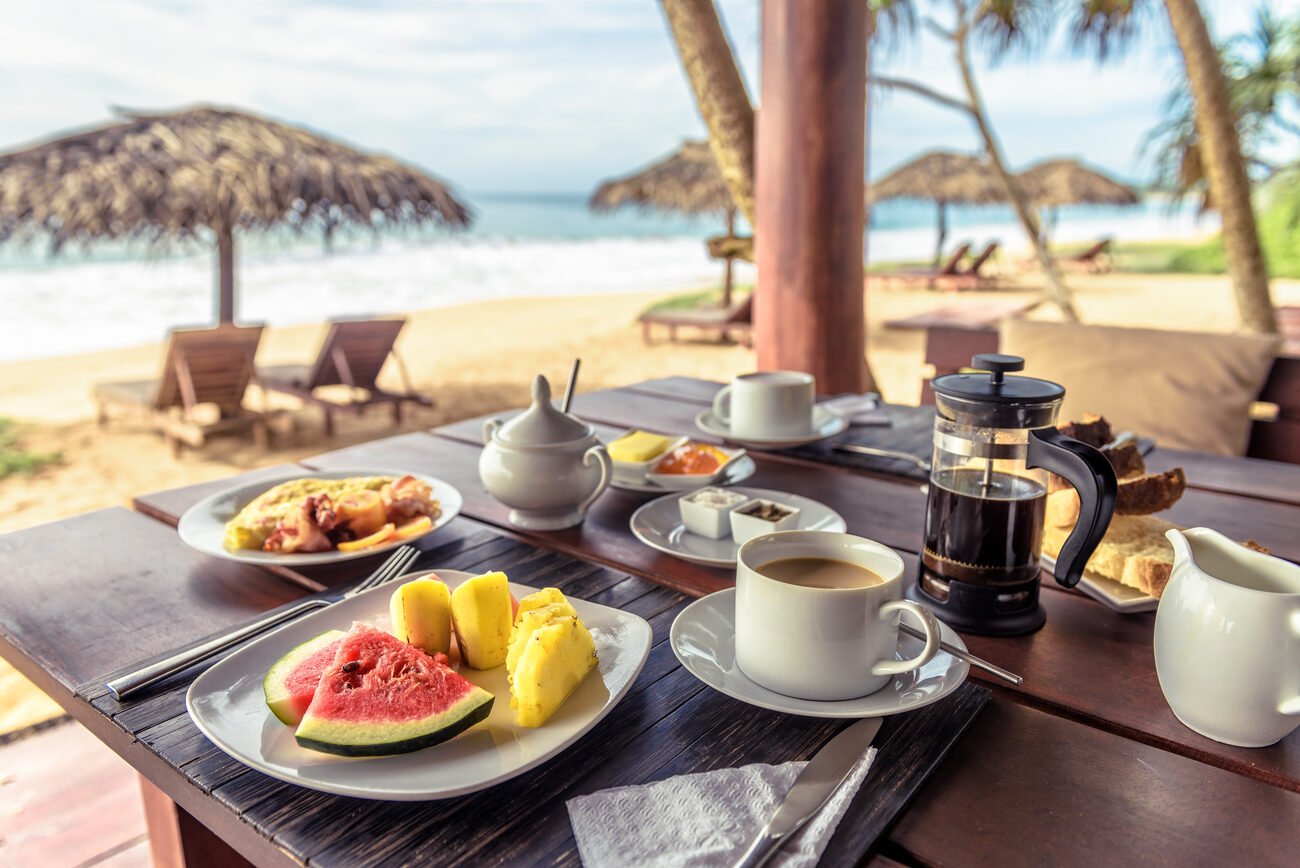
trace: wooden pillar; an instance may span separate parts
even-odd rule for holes
[[[867,4],[859,0],[763,0],[761,110],[757,113],[756,176],[756,256],[760,293],[754,310],[759,369],[802,369],[815,375],[821,392],[862,391],[871,386],[865,360],[863,265]]]
[[[218,255],[218,275],[217,318],[219,323],[229,323],[234,321],[234,245],[232,229],[228,226],[217,229]]]
[[[730,307],[732,299],[733,283],[733,267],[734,257],[728,254],[725,258],[725,267],[723,284],[722,307],[725,309]],[[735,237],[735,225],[736,209],[732,207],[727,210],[726,234],[729,239]]]

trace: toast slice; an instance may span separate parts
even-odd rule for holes
[[[1166,531],[1181,527],[1151,515],[1118,515],[1113,518],[1105,536],[1085,567],[1088,572],[1137,589],[1159,599],[1171,576],[1174,556],[1173,548],[1164,535]],[[1056,558],[1073,526],[1062,527],[1049,524],[1044,530],[1043,551]]]
[[[1152,474],[1119,480],[1115,510],[1115,516],[1138,515],[1149,515],[1169,508],[1180,499],[1186,487],[1186,478],[1182,468],[1175,468],[1160,474]],[[1049,526],[1072,527],[1078,520],[1080,505],[1077,493],[1072,487],[1050,492],[1047,500],[1046,521]]]

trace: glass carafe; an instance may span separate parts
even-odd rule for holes
[[[1025,367],[1020,357],[986,354],[973,358],[974,372],[941,376],[933,382],[937,410],[921,569],[915,598],[931,606],[941,618],[964,631],[1002,636],[1028,632],[1041,626],[1046,615],[1038,601],[1041,550],[1050,472],[1061,477],[1079,493],[1080,518],[1064,544],[1055,567],[1056,580],[1073,587],[1109,523],[1116,493],[1115,472],[1101,451],[1060,433],[1055,426],[1065,389],[1047,380],[1005,375]]]

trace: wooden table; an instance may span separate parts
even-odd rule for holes
[[[145,779],[156,855],[193,864],[224,864],[236,854],[265,865],[430,862],[572,862],[576,859],[563,802],[574,795],[697,769],[805,758],[839,728],[839,724],[754,710],[706,689],[679,667],[664,639],[673,617],[694,596],[732,585],[730,573],[688,564],[641,546],[627,530],[628,517],[646,498],[614,490],[601,497],[580,529],[528,534],[507,528],[505,508],[488,497],[477,477],[479,419],[321,454],[303,462],[307,467],[394,466],[430,473],[457,485],[465,497],[464,514],[440,532],[439,547],[421,561],[449,568],[505,565],[515,581],[557,581],[567,592],[647,617],[656,637],[649,663],[627,699],[577,746],[516,785],[430,806],[365,802],[301,790],[248,770],[214,749],[191,725],[182,705],[185,682],[139,702],[120,706],[106,696],[101,683],[114,672],[356,574],[358,570],[273,573],[208,558],[185,549],[170,528],[189,505],[211,492],[259,474],[140,496],[135,512],[106,510],[1,537],[0,652],[139,770]],[[864,845],[875,834],[869,805],[858,804],[831,844],[825,864],[1091,864],[1124,862],[1282,864],[1293,860],[1300,821],[1300,733],[1260,751],[1229,747],[1198,736],[1176,721],[1160,694],[1151,652],[1152,615],[1122,616],[1081,595],[1044,583],[1048,625],[1031,636],[1008,639],[965,637],[973,651],[1025,676],[1016,689],[975,676],[993,697],[929,780],[902,814],[869,853]],[[1171,514],[1182,523],[1207,523],[1300,560],[1300,467],[1156,450],[1152,466],[1185,466],[1192,486]],[[914,571],[925,499],[916,480],[835,466],[784,453],[758,455],[754,485],[794,491],[823,501],[844,514],[850,530],[893,545]],[[608,435],[629,426],[685,432],[718,384],[674,378],[579,396],[574,408]],[[894,719],[883,734],[894,750],[942,725],[918,713]]]

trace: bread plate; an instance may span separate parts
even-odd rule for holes
[[[1159,603],[1158,599],[1139,590],[1089,572],[1085,571],[1077,587],[1083,593],[1097,600],[1115,611],[1127,614],[1134,614],[1155,611]],[[1056,559],[1047,554],[1042,554],[1040,560],[1043,567],[1050,572],[1055,571]]]

